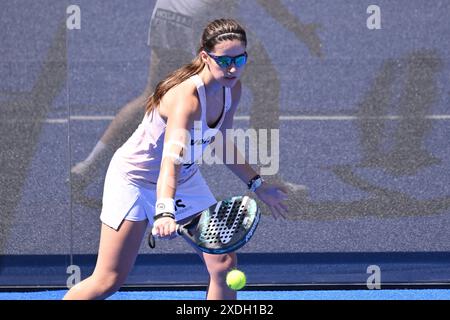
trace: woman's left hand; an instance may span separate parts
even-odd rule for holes
[[[287,206],[281,202],[287,199],[287,189],[281,186],[276,185],[263,182],[261,186],[257,188],[255,192],[258,197],[267,205],[268,205],[272,213],[272,215],[276,220],[279,216],[284,219],[286,218],[284,214],[288,212]]]

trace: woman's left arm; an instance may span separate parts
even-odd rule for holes
[[[240,80],[238,82],[232,89],[232,105],[229,111],[226,113],[225,118],[220,130],[223,138],[223,148],[222,152],[223,158],[223,162],[227,167],[231,171],[247,185],[248,185],[250,181],[258,175],[258,173],[247,162],[235,144],[235,142],[228,139],[227,130],[233,130],[233,122],[235,113],[240,100],[242,89]],[[256,188],[255,193],[264,203],[268,205],[274,218],[277,219],[278,217],[285,218],[284,214],[287,212],[287,206],[281,202],[287,199],[287,191],[284,187],[264,182],[260,186]],[[231,154],[234,157],[227,156],[227,152]],[[234,137],[236,135],[229,135]]]

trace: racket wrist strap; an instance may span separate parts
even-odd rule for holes
[[[175,203],[174,199],[170,198],[161,198],[156,201],[155,206],[155,217],[160,215],[163,214],[171,214],[174,218],[175,208]]]

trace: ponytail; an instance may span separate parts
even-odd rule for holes
[[[150,96],[147,102],[146,107],[146,112],[148,113],[152,112],[153,109],[159,105],[164,95],[172,88],[183,82],[188,79],[192,76],[201,72],[205,65],[199,54],[191,63],[187,64],[171,73],[162,81],[158,84],[153,95]]]

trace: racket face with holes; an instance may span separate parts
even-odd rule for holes
[[[249,241],[253,235],[260,220],[260,212],[257,206],[256,201],[247,196],[236,196],[219,202],[205,210],[201,214],[198,222],[193,229],[181,228],[181,233],[202,251],[207,253],[216,254],[220,254],[235,251],[241,247]]]

